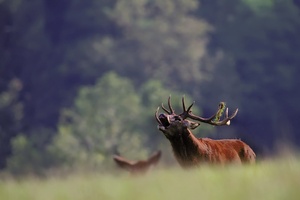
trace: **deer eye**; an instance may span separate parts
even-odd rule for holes
[[[178,116],[174,116],[174,120],[181,121],[181,118]]]

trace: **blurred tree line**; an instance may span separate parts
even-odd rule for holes
[[[41,172],[46,169],[88,167],[92,169],[107,168],[112,167],[111,154],[119,152],[125,156],[138,159],[144,158],[156,149],[170,150],[166,139],[156,128],[156,123],[153,115],[157,107],[171,94],[176,111],[180,112],[180,97],[185,94],[188,102],[196,101],[195,113],[206,116],[216,111],[219,101],[226,101],[231,111],[239,106],[239,113],[230,127],[211,128],[205,127],[200,129],[198,136],[205,136],[205,133],[214,138],[238,137],[246,141],[258,152],[271,152],[282,139],[290,145],[300,145],[300,139],[296,126],[298,118],[300,95],[297,87],[299,83],[300,17],[299,2],[295,0],[268,0],[264,1],[246,0],[165,0],[92,0],[88,1],[72,0],[1,0],[0,5],[0,168],[9,170],[14,173]],[[172,162],[170,152],[163,158],[167,162]]]

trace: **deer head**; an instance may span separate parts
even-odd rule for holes
[[[158,123],[158,129],[164,133],[167,138],[172,137],[176,137],[177,134],[179,134],[183,133],[182,130],[187,129],[193,129],[197,128],[200,124],[187,119],[188,118],[201,122],[217,126],[226,125],[230,125],[230,120],[234,118],[238,112],[237,108],[234,113],[230,116],[228,116],[228,108],[226,108],[225,117],[222,121],[215,120],[216,116],[217,117],[218,112],[224,109],[224,105],[222,102],[219,104],[219,108],[217,112],[215,114],[208,118],[204,118],[197,116],[193,114],[192,113],[191,109],[194,104],[194,102],[186,109],[185,103],[184,101],[184,97],[182,97],[182,102],[183,112],[180,114],[176,114],[174,110],[171,105],[171,97],[169,96],[168,100],[168,104],[169,110],[165,108],[162,103],[161,107],[166,113],[162,113],[158,115],[159,107],[157,109],[155,115],[155,117]]]

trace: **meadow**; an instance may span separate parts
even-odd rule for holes
[[[300,199],[300,156],[285,156],[279,159],[273,159],[261,161],[254,165],[232,166],[219,167],[217,166],[204,166],[196,169],[188,170],[184,170],[178,167],[164,168],[159,166],[146,174],[147,175],[133,177],[125,172],[111,173],[76,173],[64,176],[53,175],[46,178],[28,177],[19,179],[13,178],[1,178],[0,183],[0,200],[7,200],[95,200],[133,200],[137,199],[142,200],[165,199],[179,200],[198,199],[223,199],[227,200],[240,199],[260,199],[267,200],[286,199],[291,200],[296,199]]]

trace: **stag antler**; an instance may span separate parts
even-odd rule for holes
[[[238,109],[236,109],[234,113],[230,116],[228,116],[228,108],[226,108],[225,117],[222,121],[214,120],[218,113],[220,113],[220,111],[224,109],[224,104],[222,101],[219,105],[219,108],[217,112],[215,114],[208,118],[203,118],[199,116],[192,114],[191,108],[194,104],[194,102],[189,106],[187,110],[186,109],[185,107],[184,96],[182,98],[183,113],[180,114],[180,116],[184,119],[189,118],[195,120],[213,125],[219,126],[224,125],[230,125],[230,120],[235,117],[238,111]]]
[[[169,114],[175,114],[175,112],[171,105],[171,100],[170,102],[171,96],[171,94],[168,98],[168,106],[170,110],[169,112],[163,105],[163,102],[161,106],[163,110]]]
[[[168,110],[163,106],[163,102],[161,105],[161,108],[167,113],[169,114],[167,115],[176,115],[174,110],[171,105],[171,94],[168,98],[168,106],[170,110]],[[162,124],[161,120],[159,118],[158,113],[159,107],[158,107],[155,113],[155,117],[156,121],[160,124]]]

